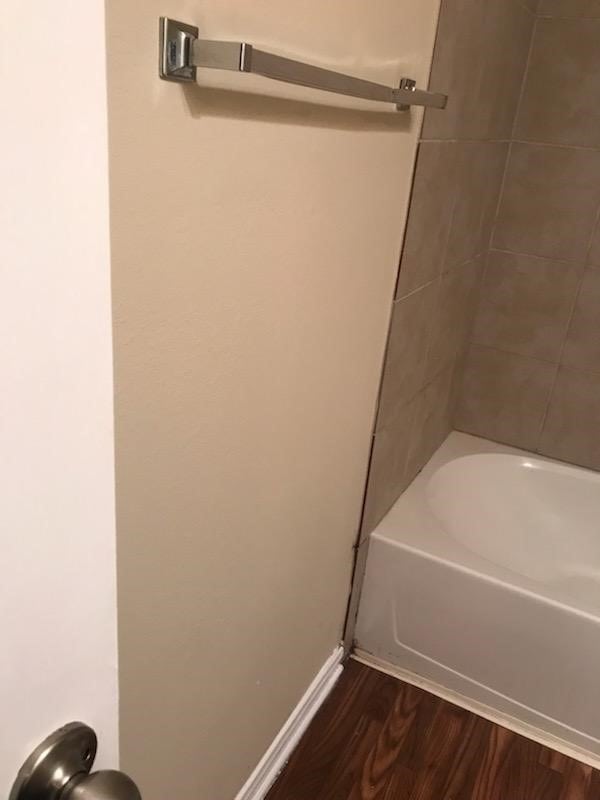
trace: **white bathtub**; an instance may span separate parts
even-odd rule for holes
[[[600,475],[464,434],[453,432],[372,534],[356,632],[358,651],[477,704],[534,728],[594,757],[600,756]]]

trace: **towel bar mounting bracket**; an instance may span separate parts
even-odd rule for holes
[[[192,63],[192,52],[193,42],[199,38],[199,28],[167,18],[160,17],[160,37],[159,74],[162,79],[177,82],[195,82],[197,69]]]

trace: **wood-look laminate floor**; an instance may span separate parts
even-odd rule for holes
[[[339,682],[314,719],[288,764],[269,793],[266,800],[600,800],[600,772],[507,730],[419,689],[350,660]]]

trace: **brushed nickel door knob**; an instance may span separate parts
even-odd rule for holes
[[[77,776],[68,783],[61,795],[61,800],[142,800],[138,788],[131,778],[119,771],[113,770],[104,770],[85,775]]]
[[[10,793],[9,800],[142,800],[139,790],[133,780],[123,773],[115,770],[91,771],[97,749],[97,738],[93,729],[81,722],[73,722],[57,730],[43,741],[26,760],[20,770]]]

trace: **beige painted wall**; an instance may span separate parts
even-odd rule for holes
[[[276,50],[378,80],[396,81],[405,69],[425,84],[433,46],[438,0],[381,0],[375,13],[368,0],[218,2],[108,0],[109,107],[116,398],[116,442],[122,765],[140,782],[145,800],[231,800],[340,638],[349,588],[353,545],[357,532],[378,386],[420,117],[318,107],[309,91],[272,86],[284,100],[168,84],[157,79],[157,19],[161,12],[202,26],[208,37],[245,38]]]

